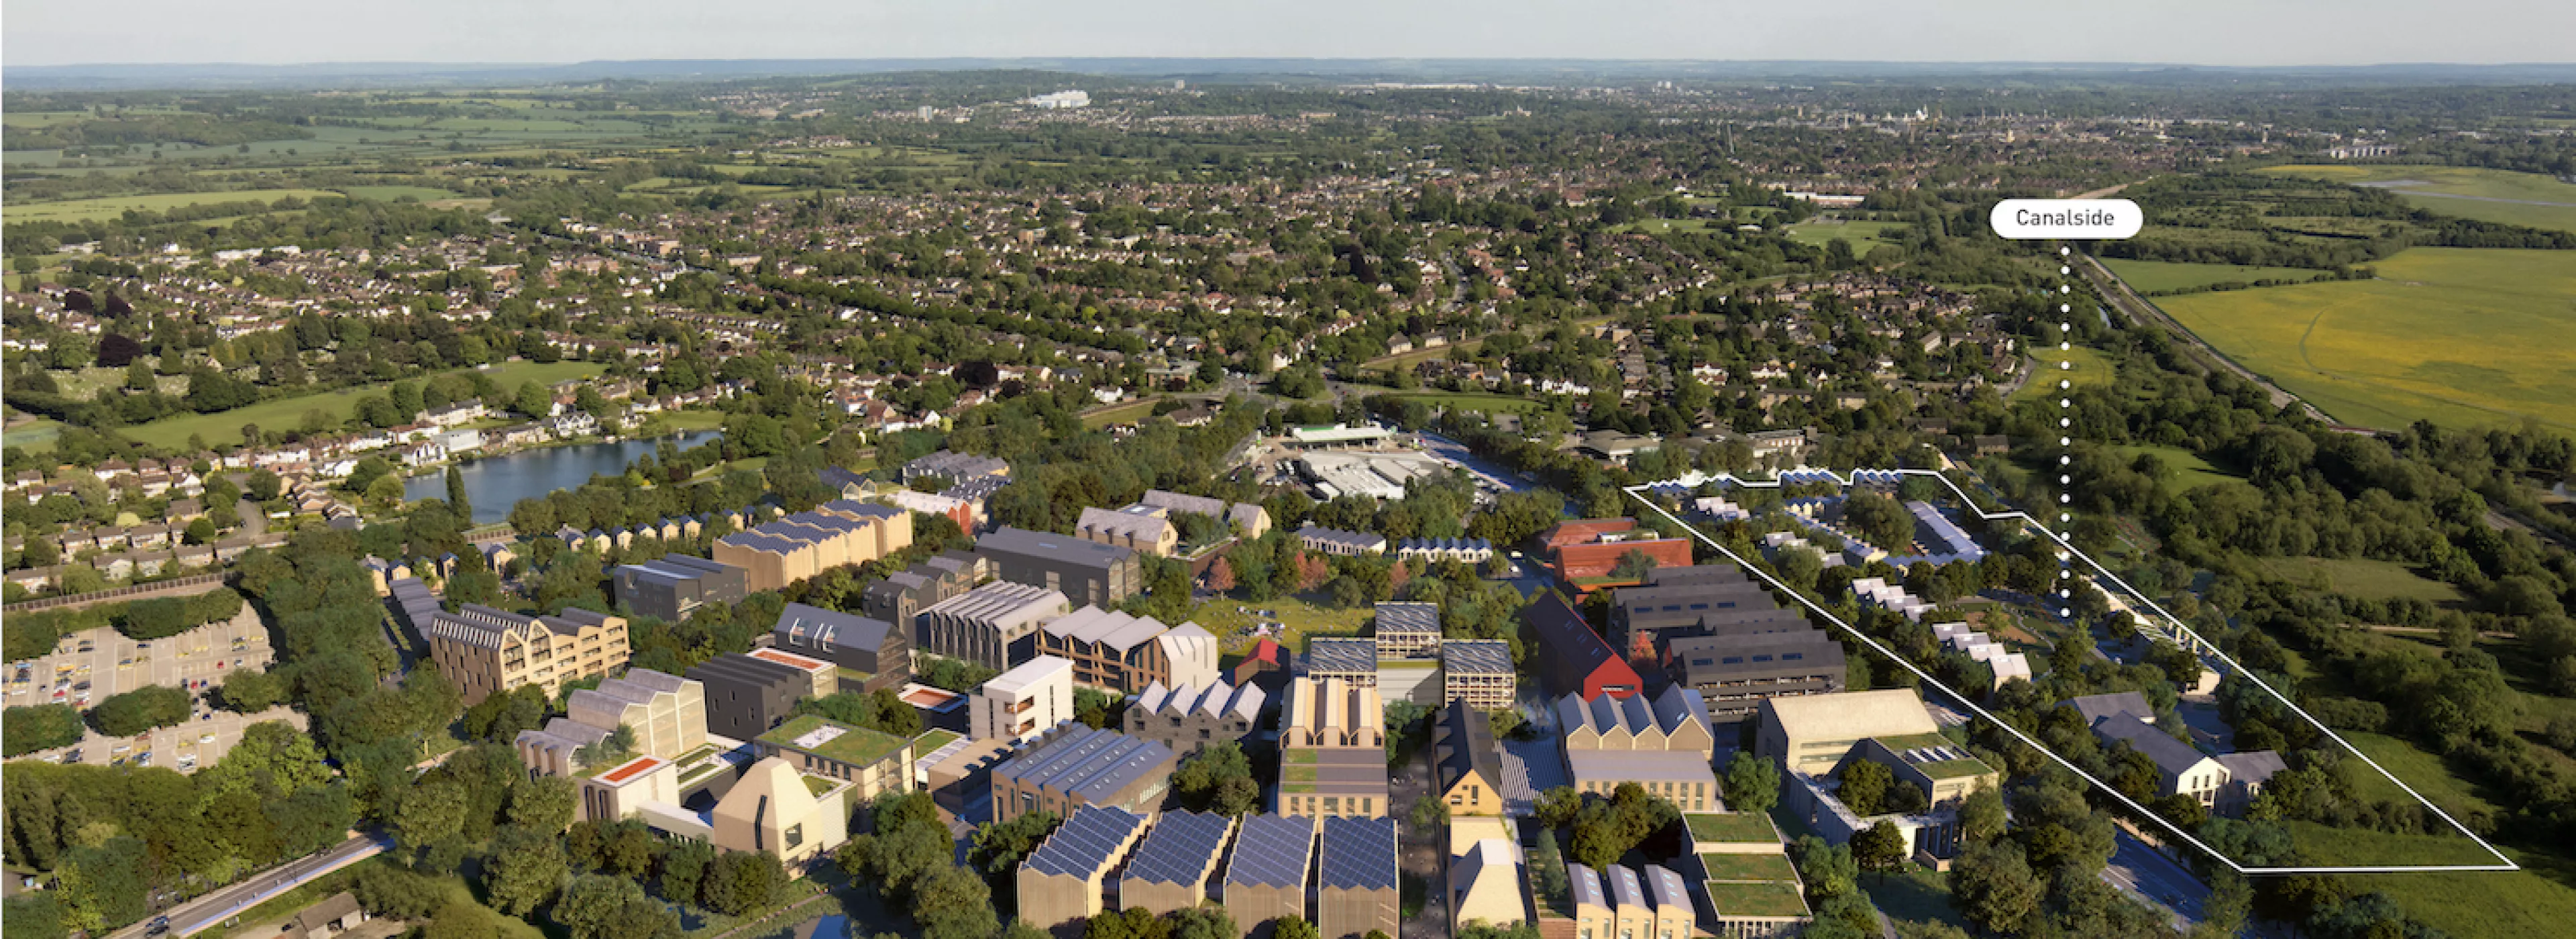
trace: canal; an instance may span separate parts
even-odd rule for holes
[[[667,439],[683,450],[720,438],[718,430],[687,432],[663,438],[542,448],[468,462],[459,466],[475,525],[504,522],[511,508],[522,499],[542,496],[557,490],[575,488],[601,473],[620,473],[639,456],[653,453],[660,442]],[[405,480],[405,499],[445,498],[444,469]]]

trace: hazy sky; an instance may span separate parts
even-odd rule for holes
[[[1220,0],[440,0],[0,0],[0,61],[15,66],[99,63],[572,62],[585,60],[1080,56],[1454,58],[2146,62],[2234,65],[2576,62],[2576,3],[2565,0],[1715,0],[1292,0],[1263,3]]]

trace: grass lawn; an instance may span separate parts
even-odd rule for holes
[[[242,425],[255,423],[265,429],[289,429],[300,426],[308,411],[323,410],[335,424],[348,418],[360,398],[385,392],[390,384],[375,384],[320,394],[272,400],[223,412],[172,417],[124,429],[122,433],[138,442],[171,450],[183,449],[191,435],[198,435],[209,445],[238,442]],[[516,360],[484,370],[505,392],[530,379],[543,384],[601,374],[602,366],[585,362],[539,363]]]
[[[420,186],[398,185],[364,185],[346,187],[340,191],[353,198],[389,202],[408,196],[422,202],[453,199],[459,198],[459,194],[448,190]]]
[[[2124,445],[2109,448],[2132,460],[2142,454],[2153,454],[2167,467],[2169,474],[2159,482],[2167,493],[2177,493],[2202,486],[2223,482],[2242,481],[2243,476],[2222,470],[2190,451],[2179,447]]]
[[[39,418],[31,422],[11,427],[0,438],[0,445],[12,447],[23,447],[33,450],[46,450],[51,448],[54,440],[59,434],[64,425],[52,419]]]
[[[662,422],[674,431],[714,430],[720,428],[727,414],[718,410],[665,410],[652,418]]]
[[[954,732],[940,729],[932,729],[914,739],[911,748],[912,758],[919,759],[925,757],[959,738],[960,735]]]
[[[2039,363],[2032,378],[2010,396],[2007,403],[2052,398],[2061,391],[2058,385],[2059,380],[2069,381],[2076,388],[2110,385],[2116,379],[2116,367],[2111,359],[2098,350],[2079,346],[2070,349],[2034,348],[2032,352]],[[2059,369],[2060,362],[2072,362],[2073,369]]]
[[[2387,772],[2454,817],[2473,810],[2501,814],[2493,804],[2472,791],[2471,784],[2453,774],[2438,756],[2417,748],[2408,741],[2379,734],[2343,730],[2338,734]],[[2411,804],[2418,801],[2390,779],[2360,760],[2346,760],[2341,764],[2353,784],[2356,797],[2372,800],[2387,800]]]
[[[2455,936],[2557,936],[2559,927],[2576,920],[2576,889],[2566,885],[2568,861],[2506,849],[2505,854],[2527,869],[2514,872],[2420,873],[2345,876],[2337,878],[2352,892],[2386,892],[2411,916]],[[2309,864],[2431,865],[2448,863],[2493,864],[2496,860],[2465,837],[2412,836],[2334,829],[2304,821],[2287,823]]]
[[[2363,559],[2335,559],[2306,557],[2284,558],[2261,558],[2255,562],[2273,576],[2295,583],[2369,599],[2413,598],[2431,602],[2454,604],[2464,602],[2466,597],[2453,585],[2423,577],[2406,566],[2392,562]]]
[[[1963,929],[1969,925],[1952,906],[1950,890],[1946,883],[1946,874],[1927,870],[1909,863],[1902,866],[1898,872],[1885,875],[1863,875],[1858,882],[1882,912],[1893,919],[1920,922],[1939,922]]]
[[[2264,280],[2283,280],[2308,281],[2328,272],[2297,268],[2167,262],[2104,258],[2103,262],[2123,281],[2142,294],[2154,294],[2231,282],[2251,283]]]
[[[1086,429],[1098,429],[1118,424],[1139,422],[1150,416],[1157,399],[1149,398],[1087,414],[1082,419]]]
[[[2375,183],[2399,194],[2411,205],[2443,215],[2576,232],[2576,186],[2546,175],[2467,167],[2363,165],[2294,165],[2269,168],[2266,172],[2358,185]]]
[[[1901,231],[1909,226],[1905,222],[1847,221],[1833,219],[1819,219],[1788,226],[1786,233],[1792,241],[1816,247],[1822,247],[1835,240],[1850,241],[1855,255],[1866,255],[1883,233],[1893,230]]]
[[[1199,605],[1190,618],[1220,638],[1227,653],[1247,652],[1257,640],[1249,634],[1253,626],[1264,620],[1281,623],[1285,634],[1274,637],[1292,652],[1303,652],[1311,636],[1358,636],[1372,612],[1366,607],[1343,609],[1334,607],[1319,591],[1255,602],[1226,595]],[[1276,616],[1260,616],[1262,610],[1272,611]]]
[[[315,189],[273,189],[192,193],[167,193],[32,203],[14,202],[8,207],[12,221],[74,221],[115,219],[128,210],[162,211],[181,206],[251,201],[270,202],[289,197],[308,199],[339,196],[337,192]]]
[[[2566,351],[2576,345],[2576,252],[2412,248],[2377,264],[2378,279],[2163,298],[2157,304],[2181,323],[2237,360],[2348,423],[2393,429],[2426,418],[2459,428],[2516,424],[2528,418],[2564,429],[2576,428],[2576,370],[2568,369]]]

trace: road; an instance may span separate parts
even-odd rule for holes
[[[307,881],[392,849],[391,838],[380,834],[355,837],[333,848],[262,873],[231,886],[200,897],[112,934],[110,939],[139,939],[157,918],[166,917],[170,924],[169,935],[185,936],[201,932],[264,901]]]
[[[2101,874],[2102,879],[2116,889],[2167,913],[2179,930],[2204,918],[2203,903],[2211,890],[2178,863],[2157,852],[2125,831],[2117,831],[2115,854]]]

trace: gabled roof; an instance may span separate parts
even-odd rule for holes
[[[1025,867],[1043,874],[1089,879],[1105,872],[1119,860],[1120,849],[1146,821],[1143,816],[1112,807],[1084,805],[1076,808],[1066,822],[1047,838],[1024,862]]]
[[[1469,706],[1463,698],[1451,702],[1445,709],[1441,742],[1441,787],[1455,786],[1458,780],[1471,773],[1480,776],[1487,787],[1499,793],[1504,780],[1499,748],[1488,715]]]
[[[2237,752],[2215,757],[2228,771],[2231,780],[2257,786],[2264,784],[2275,774],[2288,769],[2281,755],[2273,750]]]
[[[2105,718],[2093,727],[2094,731],[2107,742],[2124,740],[2133,749],[2149,757],[2161,771],[2169,775],[2178,776],[2211,757],[2180,741],[2152,725],[2126,715]]]
[[[2152,723],[2156,716],[2152,708],[2140,692],[2128,691],[2114,693],[2080,696],[2067,700],[2064,705],[2075,708],[2088,726],[2094,726],[2113,716],[2128,716],[2144,722]]]
[[[1602,684],[1642,687],[1642,680],[1557,590],[1547,590],[1524,609],[1523,618],[1536,634],[1544,650],[1541,661],[1560,686],[1569,690],[1582,687],[1585,679],[1599,674]]]
[[[799,603],[788,603],[783,609],[773,631],[817,643],[871,650],[879,649],[894,629],[893,624],[881,620],[818,608]]]

